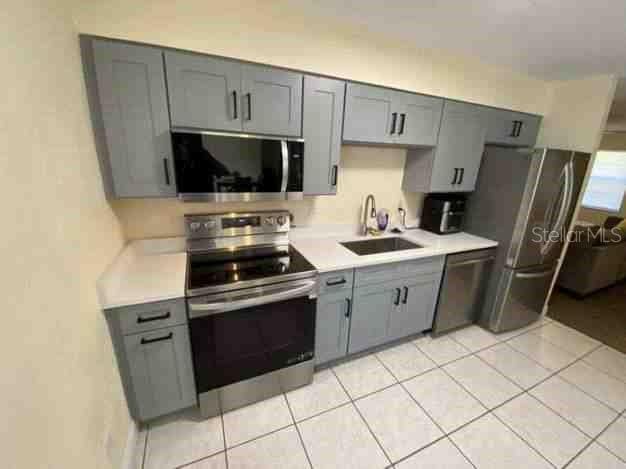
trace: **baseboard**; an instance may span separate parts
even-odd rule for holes
[[[138,469],[132,466],[136,460],[138,455],[134,454],[139,450],[139,445],[137,445],[137,441],[139,436],[139,429],[137,423],[131,418],[128,431],[126,445],[123,455],[122,463],[120,467],[123,469]]]

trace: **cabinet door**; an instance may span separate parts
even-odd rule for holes
[[[541,120],[540,116],[519,113],[512,111],[497,109],[486,109],[487,116],[488,128],[486,141],[490,143],[515,146],[533,146],[536,140]]]
[[[384,343],[388,341],[389,323],[392,309],[396,308],[400,301],[402,283],[393,282],[358,288],[354,290],[352,315],[350,328],[349,349],[350,353],[358,352]]]
[[[396,92],[393,99],[394,103],[393,108],[393,112],[397,112],[397,123],[395,135],[395,143],[409,145],[436,146],[440,125],[443,106],[443,99],[409,93]]]
[[[346,90],[346,100],[344,120],[343,140],[351,142],[384,143],[392,143],[392,100],[393,92],[387,89],[371,86],[348,83]],[[396,113],[396,126],[398,117]]]
[[[400,307],[393,309],[391,315],[388,340],[393,340],[430,329],[432,326],[437,297],[441,276],[441,274],[433,274],[431,275],[419,276],[414,279],[406,279],[402,288],[402,294],[400,303]]]
[[[175,196],[176,190],[173,169],[170,130],[163,65],[162,52],[156,48],[93,40],[93,56],[99,103],[112,178],[114,196],[120,197],[152,197]]]
[[[124,337],[124,345],[134,397],[139,414],[138,418],[143,421],[194,405],[196,401],[196,396],[191,357],[191,352],[187,325],[178,326]]]
[[[241,94],[241,64],[231,61],[216,59],[204,56],[171,51],[166,51],[165,60],[172,126],[233,131],[238,131],[242,129],[239,101]]]
[[[431,182],[431,192],[455,192],[473,191],[484,149],[486,131],[482,111],[478,106],[447,101],[444,110],[438,144],[436,150],[432,169]]]
[[[315,355],[315,360],[317,365],[345,356],[347,352],[348,336],[350,323],[351,303],[352,299],[351,292],[326,295],[321,296],[318,301],[316,320]]]
[[[302,74],[260,66],[250,65],[243,65],[242,72],[242,103],[243,129],[248,132],[275,135],[293,136],[297,137],[301,136],[302,126],[302,100],[303,78]]]
[[[518,145],[523,146],[532,147],[535,145],[539,130],[542,119],[541,116],[524,115],[518,119],[522,122],[517,133],[518,137],[517,136]]]
[[[303,135],[305,142],[304,175],[303,188],[304,194],[315,195],[335,194],[337,190],[337,183],[341,146],[341,130],[342,126],[345,89],[345,82],[337,80],[310,76],[305,76],[304,81],[303,116]]]

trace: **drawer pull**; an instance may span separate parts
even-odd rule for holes
[[[152,339],[150,339],[142,338],[140,343],[143,345],[156,342],[170,340],[173,336],[173,332],[171,332],[165,336],[159,337]]]
[[[171,315],[169,311],[165,313],[160,315],[147,317],[138,316],[137,321],[137,323],[144,323],[153,321],[162,320],[170,318]]]
[[[343,278],[339,280],[328,280],[326,283],[327,286],[334,286],[341,285],[347,283],[347,279]]]
[[[400,288],[396,288],[396,298],[394,302],[394,305],[397,306],[400,304],[401,293],[401,289]]]
[[[404,289],[404,296],[402,302],[402,304],[407,304],[409,288],[405,286]]]

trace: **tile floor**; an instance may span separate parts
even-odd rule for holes
[[[282,469],[457,468],[517,468],[626,469],[626,356],[560,323],[546,319],[515,333],[495,335],[473,326],[438,339],[424,337],[317,372],[311,385],[205,421],[188,411],[152,424],[140,434],[138,469],[171,469],[183,466],[189,469],[278,468]]]

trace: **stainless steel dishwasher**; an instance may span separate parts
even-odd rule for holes
[[[496,248],[466,252],[447,256],[432,333],[434,335],[439,335],[475,322],[478,317],[484,296],[485,291],[495,258]]]

